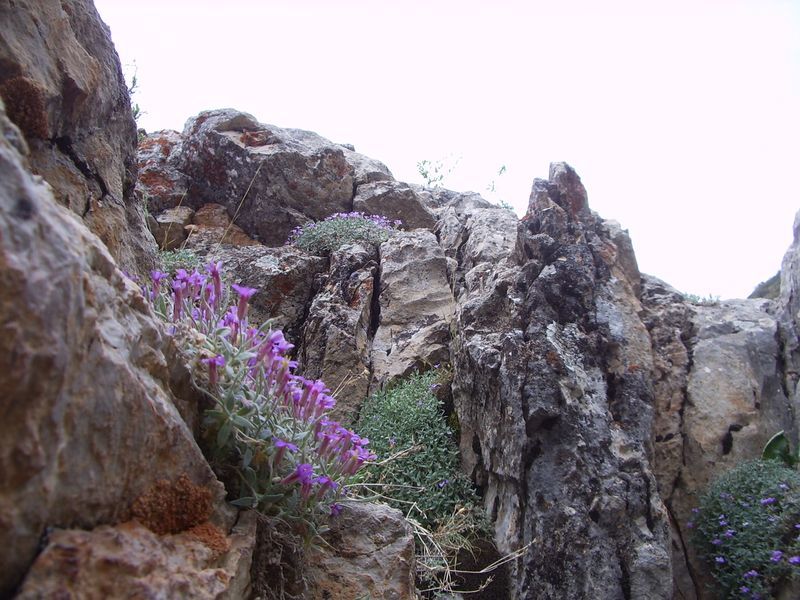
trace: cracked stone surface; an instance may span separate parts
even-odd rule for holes
[[[90,0],[66,0],[62,2],[45,2],[38,0],[22,0],[0,5],[0,96],[4,99],[8,116],[21,130],[30,148],[29,165],[51,185],[56,199],[82,218],[92,232],[99,236],[120,267],[130,272],[145,275],[155,266],[155,243],[147,231],[141,204],[134,196],[137,134],[124,77],[107,27],[102,21]]]
[[[414,540],[411,529],[400,511],[383,505],[360,502],[346,502],[340,515],[331,521],[330,531],[323,535],[330,546],[320,545],[310,548],[307,555],[308,567],[306,574],[309,584],[309,597],[315,600],[357,600],[363,598],[371,598],[375,600],[411,600],[417,597],[414,582]]]

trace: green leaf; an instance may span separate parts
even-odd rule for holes
[[[220,448],[224,447],[227,443],[230,437],[232,429],[232,422],[228,419],[220,428],[217,434],[216,441],[216,445]]]
[[[767,443],[763,449],[762,456],[763,460],[778,460],[790,467],[794,467],[798,460],[796,454],[792,454],[790,446],[789,440],[784,431],[780,431],[773,436]]]
[[[240,507],[253,508],[256,504],[256,498],[248,496],[231,501],[230,504]]]

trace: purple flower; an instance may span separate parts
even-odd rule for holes
[[[783,552],[779,550],[776,550],[772,552],[770,559],[773,562],[780,562],[783,556]]]
[[[727,538],[731,538],[734,537],[735,533],[735,530],[731,529],[727,529],[724,533],[723,536]]]
[[[773,504],[777,501],[774,497],[768,497],[760,500],[760,505],[765,506]]]
[[[800,565],[800,556],[793,556],[788,559],[789,563],[793,565]]]
[[[691,512],[695,514],[699,513],[700,511],[700,509],[696,507],[694,508],[693,508]]]
[[[333,503],[330,507],[330,515],[331,517],[335,517],[339,515],[340,514],[342,510],[342,506],[341,505],[337,503]]]
[[[279,438],[275,438],[275,442],[274,443],[275,447],[281,449],[285,449],[291,452],[296,452],[300,449],[296,445],[286,441]]]
[[[246,317],[248,305],[248,302],[253,295],[257,292],[257,289],[234,284],[230,287],[236,291],[239,296],[239,301],[237,307],[237,317],[241,323]]]
[[[298,447],[296,445],[279,438],[274,438],[274,444],[277,450],[273,458],[273,468],[278,468],[282,462],[286,452],[287,451],[294,453],[298,451]]]
[[[450,483],[449,480],[450,479],[445,479],[436,484],[439,489],[445,488],[444,487]]]
[[[749,570],[742,575],[746,579],[757,577],[759,576],[759,573],[755,570]]]
[[[299,481],[303,485],[310,485],[313,477],[313,465],[306,463],[302,463],[298,465],[293,473],[281,480],[281,483],[285,485],[291,484]]]
[[[695,528],[694,527],[694,523],[693,521],[689,521],[686,523],[686,527],[689,529]]]
[[[740,591],[741,593],[746,594],[750,592],[750,588],[744,585],[740,587]]]
[[[214,306],[215,310],[219,308],[219,304],[221,297],[221,278],[220,271],[222,264],[221,260],[218,262],[211,262],[206,267],[207,271],[212,278],[214,291],[213,298]]]
[[[781,483],[780,483],[778,487],[782,490],[785,491],[789,489],[789,485],[783,482]]]
[[[218,368],[225,366],[225,359],[223,355],[216,355],[215,357],[205,358],[201,359],[201,362],[207,365],[209,370],[209,383],[211,387],[216,386],[218,381]]]
[[[715,556],[715,562],[718,564],[722,564],[726,563],[726,559],[725,558],[721,556],[717,556],[716,558]]]
[[[710,541],[714,545],[720,545],[722,544],[722,540],[717,538]]]

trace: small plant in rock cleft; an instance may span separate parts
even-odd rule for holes
[[[777,460],[756,460],[743,463],[717,478],[708,488],[688,525],[693,530],[692,541],[702,559],[706,562],[718,584],[721,598],[746,598],[766,600],[774,597],[779,588],[795,578],[800,578],[800,474]]]
[[[377,246],[386,241],[397,228],[402,225],[401,221],[391,221],[381,215],[367,215],[361,212],[350,212],[348,213],[336,213],[319,222],[313,222],[295,228],[286,243],[295,245],[307,251],[321,255],[327,255],[347,244],[359,242]]]
[[[435,390],[446,383],[450,375],[446,369],[435,369],[423,374],[415,374],[370,397],[363,405],[357,427],[372,440],[372,448],[382,460],[363,469],[358,478],[365,494],[372,494],[405,513],[415,530],[418,575],[423,588],[433,591],[453,592],[459,552],[470,550],[473,541],[485,536],[487,524],[471,481],[460,469],[458,451],[440,401],[436,397]]]
[[[212,466],[226,485],[235,505],[252,508],[295,524],[309,540],[318,534],[325,516],[337,514],[349,480],[374,456],[367,448],[369,441],[328,418],[328,412],[336,402],[322,381],[307,379],[295,374],[296,363],[288,357],[292,347],[280,330],[271,330],[268,323],[259,328],[251,327],[248,321],[249,301],[258,290],[240,285],[223,285],[220,263],[210,263],[204,273],[177,268],[174,276],[154,270],[150,283],[142,289],[161,317],[172,324],[172,333],[184,341],[195,362],[197,383],[213,400],[214,406],[205,412],[203,425],[204,439],[211,455]]]

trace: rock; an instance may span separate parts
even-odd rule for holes
[[[784,379],[783,384],[789,396],[796,411],[800,411],[800,391],[797,386],[800,378],[800,210],[795,216],[793,227],[793,242],[782,259],[780,290],[777,312],[780,326],[780,337],[784,366]],[[797,435],[797,426],[791,431],[790,438],[796,448],[799,441]]]
[[[165,598],[187,597],[214,600],[246,598],[249,593],[249,571],[256,530],[253,514],[242,517],[230,537],[209,522],[182,533],[170,535],[157,535],[134,520],[113,527],[105,525],[91,531],[73,530],[56,530],[50,534],[48,545],[37,559],[27,577],[17,598],[23,599],[73,597],[96,599],[120,597]]]
[[[370,215],[381,215],[392,221],[399,220],[405,229],[413,229],[420,228],[433,229],[436,224],[436,217],[433,213],[421,200],[408,184],[392,181],[380,181],[380,182],[364,184],[358,186],[353,203],[354,210]]]
[[[669,511],[673,493],[684,465],[683,458],[684,438],[683,433],[683,416],[686,406],[686,391],[691,360],[690,342],[693,329],[693,310],[681,293],[662,281],[650,276],[644,276],[642,290],[643,320],[651,338],[653,357],[653,381],[655,400],[655,415],[653,427],[654,445],[654,460],[653,465],[660,495]],[[696,587],[685,556],[686,543],[673,516],[670,521],[672,542],[671,547],[675,597],[687,600],[696,598]]]
[[[151,228],[151,232],[156,240],[161,250],[173,250],[181,247],[185,241],[188,235],[186,228],[192,221],[195,211],[187,206],[179,206],[165,210],[154,219],[155,226]]]
[[[461,236],[459,268],[478,261],[465,275],[465,289],[458,297],[453,394],[460,425],[462,462],[483,489],[484,504],[494,523],[495,540],[501,552],[527,548],[512,570],[512,598],[669,598],[672,594],[668,521],[649,462],[652,456],[650,437],[653,414],[652,364],[648,332],[637,316],[641,308],[630,277],[622,242],[615,243],[613,228],[590,213],[579,177],[565,164],[552,165],[550,181],[535,180],[528,212],[521,222],[514,251],[507,237],[491,237],[468,248],[471,237]]]
[[[312,220],[320,220],[336,212],[345,212],[351,210],[355,178],[354,167],[347,162],[344,149],[307,132],[298,132],[258,123],[251,115],[227,109],[204,112],[187,122],[183,134],[180,167],[189,179],[188,205],[195,207],[208,203],[222,204],[248,234],[267,245],[276,246],[285,243],[294,227]]]
[[[139,143],[137,151],[138,176],[136,182],[136,192],[151,214],[157,215],[167,209],[182,205],[187,193],[187,180],[185,175],[178,170],[177,166],[182,139],[180,133],[172,130],[164,130],[147,135]]]
[[[300,332],[314,294],[315,277],[326,270],[326,259],[311,255],[293,246],[270,248],[258,245],[237,247],[227,246],[214,246],[204,258],[206,262],[221,261],[224,277],[231,282],[259,289],[250,302],[249,321],[254,324],[260,324],[269,319],[273,319],[273,327],[282,329],[293,342],[299,341]]]
[[[164,355],[170,343],[163,328],[136,286],[117,269],[107,247],[81,223],[79,218],[55,202],[49,187],[26,171],[17,136],[0,138],[0,321],[3,325],[0,340],[0,411],[3,415],[0,430],[0,595],[8,594],[21,579],[35,555],[44,531],[51,526],[89,527],[123,520],[133,501],[158,479],[174,480],[183,474],[218,497],[223,492],[176,407],[170,388],[171,371]],[[0,131],[13,131],[0,104]]]
[[[82,218],[91,230],[101,238],[120,267],[132,273],[146,274],[156,264],[154,243],[147,234],[142,207],[133,194],[136,171],[135,157],[137,134],[126,86],[108,29],[89,0],[68,0],[56,3],[33,0],[24,0],[0,6],[0,96],[4,99],[8,115],[21,129],[31,149],[30,166],[51,185],[56,199]]]
[[[369,597],[374,600],[411,600],[417,598],[414,575],[414,540],[410,526],[403,517],[401,512],[383,505],[361,502],[345,502],[341,514],[330,520],[330,531],[323,536],[328,545],[311,546],[308,553],[308,567],[306,573],[309,583],[309,598],[316,600],[334,599],[341,600],[356,600]]]
[[[300,360],[300,367],[305,377],[323,380],[336,394],[337,404],[332,413],[334,418],[347,425],[354,423],[363,400],[368,396],[370,381],[370,348],[373,332],[374,293],[378,270],[377,250],[359,245],[347,245],[332,253],[330,271],[313,300],[304,324]]]
[[[454,302],[447,278],[447,263],[433,233],[425,229],[411,232],[398,232],[380,246],[379,290],[377,326],[372,345],[372,365],[373,387],[382,386],[417,369],[424,370],[436,364],[449,362],[450,325],[454,309]]]
[[[213,251],[218,245],[247,246],[261,246],[260,242],[252,239],[237,225],[232,223],[225,207],[218,204],[205,204],[194,213],[193,223],[186,228],[189,238],[185,246],[203,254]]]
[[[750,299],[762,298],[776,300],[780,295],[780,289],[781,273],[779,270],[777,273],[767,280],[759,283],[748,297]]]
[[[732,300],[710,305],[690,305],[680,293],[654,278],[646,277],[643,288],[644,319],[651,334],[655,367],[654,384],[656,393],[655,446],[655,468],[660,494],[671,515],[676,596],[684,598],[708,598],[707,585],[712,583],[703,564],[699,563],[689,542],[688,523],[701,495],[713,478],[744,460],[759,456],[766,441],[777,431],[797,432],[791,405],[784,392],[780,364],[779,328],[773,314],[776,308],[769,300]]]

